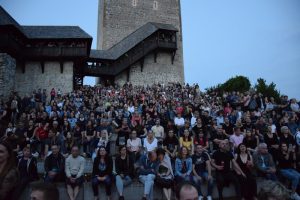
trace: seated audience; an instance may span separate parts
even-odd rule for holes
[[[119,149],[120,149],[120,153],[116,158],[115,162],[116,174],[116,184],[117,190],[119,194],[119,200],[124,200],[123,191],[125,185],[125,187],[128,186],[130,183],[131,185],[132,180],[130,176],[130,160],[128,154],[127,156],[127,151],[125,146],[120,146]]]
[[[52,153],[48,156],[46,157],[44,166],[45,170],[45,182],[59,182],[64,180],[65,176],[65,159],[61,153],[60,152],[59,153],[60,149],[58,145],[52,145],[51,150]]]
[[[253,159],[250,153],[247,149],[245,144],[241,143],[238,147],[237,150],[237,154],[235,155],[235,159],[237,163],[245,175],[245,177],[240,175],[238,176],[239,178],[240,183],[241,187],[241,194],[243,198],[247,200],[256,199],[257,193],[257,186],[255,177],[252,171],[253,169]]]
[[[195,154],[192,156],[193,166],[194,181],[198,187],[199,199],[200,200],[204,199],[203,198],[203,194],[201,190],[201,184],[206,181],[207,181],[208,185],[207,192],[207,200],[212,200],[212,199],[213,180],[211,170],[210,157],[203,146],[199,144],[197,144]]]
[[[180,149],[179,154],[175,161],[175,176],[176,182],[177,184],[183,181],[193,181],[192,170],[192,160],[190,156],[189,157],[188,149],[184,146]]]
[[[79,192],[80,186],[83,184],[84,180],[83,175],[85,164],[85,159],[81,156],[79,154],[79,150],[78,146],[73,146],[71,152],[71,153],[66,160],[65,164],[65,168],[66,180],[67,190],[70,200],[74,200],[76,199]]]
[[[111,195],[112,175],[112,160],[110,156],[108,155],[106,150],[104,146],[103,146],[99,148],[98,152],[93,164],[93,169],[92,176],[93,176],[92,180],[92,184],[94,196],[94,199],[97,200],[98,198],[98,186],[101,182],[105,185],[106,195],[109,200]]]
[[[157,175],[155,179],[155,183],[160,187],[162,188],[165,196],[167,200],[171,200],[172,192],[172,188],[174,184],[174,175],[171,163],[170,157],[166,153],[164,149],[160,148],[157,151],[158,162],[159,161],[157,172]]]
[[[216,168],[216,181],[220,200],[223,200],[223,188],[231,183],[233,183],[235,188],[236,195],[236,199],[241,199],[241,190],[239,182],[237,177],[235,173],[231,170],[231,165],[235,169],[238,174],[238,175],[242,175],[243,177],[247,177],[246,176],[236,162],[231,152],[229,152],[229,144],[228,140],[224,140],[219,143],[219,150],[218,150],[213,153],[211,162],[213,167]]]
[[[139,167],[138,174],[140,182],[144,184],[144,189],[143,200],[153,200],[153,190],[154,182],[156,175],[156,171],[158,166],[157,155],[155,151],[151,151],[146,154],[142,156],[141,156],[139,164],[140,165]]]
[[[13,151],[7,142],[1,140],[0,145],[0,195],[0,199],[6,200],[10,200],[11,197],[13,197],[14,191],[17,186],[19,183],[19,174],[18,170],[15,166],[15,156]]]
[[[258,146],[257,150],[253,155],[253,159],[254,165],[257,171],[257,175],[265,178],[268,179],[275,181],[277,180],[276,173],[276,168],[272,157],[270,153],[268,153],[268,151],[267,144],[263,143],[260,143]]]
[[[298,195],[296,191],[298,186],[299,186],[300,177],[300,173],[297,171],[295,169],[296,156],[295,149],[291,146],[292,147],[288,147],[286,143],[281,143],[280,148],[279,156],[278,157],[278,161],[279,171],[282,176],[286,179],[292,182],[292,193],[291,198],[296,200],[300,200],[300,196]]]

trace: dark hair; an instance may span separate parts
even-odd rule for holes
[[[32,184],[32,191],[39,191],[43,193],[44,200],[59,200],[59,192],[55,185],[53,184],[41,182],[37,182]]]
[[[124,145],[120,145],[119,148],[119,152],[121,152],[122,148],[126,148],[126,146]],[[106,147],[103,146],[99,147],[100,150],[100,148],[104,148]]]
[[[15,167],[15,160],[16,156],[15,156],[13,151],[11,147],[8,142],[4,141],[0,141],[0,145],[4,146],[6,149],[9,155],[6,164],[3,169],[1,173],[0,171],[0,178],[6,176],[6,175],[9,171]]]
[[[180,199],[180,193],[183,188],[191,189],[194,188],[197,192],[197,188],[195,184],[191,182],[187,181],[184,181],[179,184],[178,185],[175,190],[175,192],[177,199],[181,200]]]
[[[165,155],[165,150],[161,148],[158,148],[156,151],[157,155]]]
[[[240,143],[238,146],[236,151],[238,155],[241,153],[240,148],[243,144],[246,148],[246,151],[244,152],[248,153],[247,147],[245,143]]]

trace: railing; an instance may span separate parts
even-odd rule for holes
[[[137,62],[150,53],[157,49],[161,49],[173,52],[177,50],[177,41],[173,39],[165,38],[160,38],[161,36],[160,32],[155,32],[150,36],[128,51],[117,59],[110,62],[104,65],[99,60],[98,63],[102,66],[97,66],[96,64],[92,65],[87,64],[84,68],[83,72],[85,76],[97,76],[108,75],[113,76],[118,74],[127,69],[128,67]],[[177,34],[171,31],[166,33],[170,35]],[[164,30],[164,35],[166,32]]]
[[[29,57],[37,56],[52,57],[60,57],[58,56],[66,57],[85,56],[87,52],[87,48],[85,47],[52,47],[44,46],[38,47],[35,46],[31,47],[26,47],[25,54]]]

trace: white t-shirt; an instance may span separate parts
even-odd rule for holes
[[[136,152],[137,150],[138,152],[139,147],[140,147],[142,146],[141,141],[141,139],[139,138],[135,138],[134,140],[130,139],[127,140],[127,148],[128,146],[131,150],[132,151]]]
[[[184,118],[180,117],[182,118],[175,117],[174,122],[176,126],[183,126],[184,124]]]
[[[160,125],[158,126],[154,125],[156,126],[152,126],[151,130],[153,131],[155,137],[158,138],[163,138],[164,136],[164,128],[161,126]]]
[[[153,139],[152,143],[149,143],[147,139],[148,138],[144,138],[144,148],[145,148],[147,152],[152,151],[156,149],[158,145],[157,146],[158,141],[155,137],[154,140]]]

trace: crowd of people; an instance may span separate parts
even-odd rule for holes
[[[95,200],[99,198],[98,186],[104,184],[107,198],[111,197],[111,185],[115,183],[120,199],[125,199],[124,188],[132,183],[134,179],[139,180],[144,186],[143,199],[152,200],[155,185],[162,188],[165,198],[169,200],[175,196],[173,193],[175,186],[184,185],[191,191],[193,186],[197,193],[196,199],[212,199],[213,185],[217,186],[219,199],[223,199],[223,188],[232,183],[234,186],[236,199],[261,199],[256,184],[257,177],[276,183],[283,183],[282,187],[290,190],[290,194],[276,195],[280,199],[292,199],[299,200],[300,160],[300,110],[298,101],[283,95],[279,103],[272,97],[265,97],[252,91],[246,92],[202,93],[197,85],[184,85],[173,83],[167,85],[157,84],[150,86],[134,86],[128,82],[122,86],[86,86],[65,95],[62,90],[54,88],[49,92],[40,89],[22,97],[13,91],[9,100],[0,102],[0,199],[17,199],[27,185],[41,178],[47,183],[65,182],[70,199],[75,200],[82,184],[86,181],[84,173],[87,158],[92,159],[93,167],[90,181]],[[37,160],[44,163],[45,174],[41,177],[37,170]],[[202,182],[207,184],[207,192],[201,190]],[[111,149],[116,142],[116,155]]]

